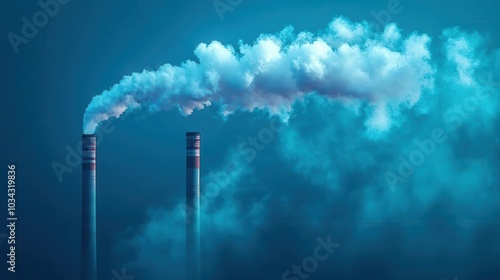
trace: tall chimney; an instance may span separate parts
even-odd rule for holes
[[[81,247],[81,280],[97,280],[97,266],[96,243],[96,136],[93,134],[84,134],[82,137],[82,240]]]
[[[186,279],[191,280],[197,280],[201,279],[200,250],[200,137],[200,132],[187,132],[186,137],[186,218]]]

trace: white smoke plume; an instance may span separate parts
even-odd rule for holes
[[[388,25],[382,33],[376,33],[367,22],[353,23],[342,17],[333,20],[326,29],[316,33],[302,32],[295,34],[292,27],[287,27],[277,35],[263,34],[251,45],[240,43],[238,50],[231,46],[214,41],[209,44],[200,43],[194,52],[199,61],[187,60],[179,66],[165,64],[155,71],[144,71],[125,76],[108,90],[93,98],[84,115],[83,131],[87,134],[94,133],[100,122],[113,118],[117,118],[126,111],[142,108],[152,112],[177,108],[182,115],[189,115],[196,109],[200,110],[212,104],[220,106],[222,115],[227,116],[238,110],[246,111],[263,110],[286,120],[292,109],[293,103],[308,94],[317,94],[336,100],[361,100],[373,106],[373,113],[366,122],[368,127],[383,131],[391,127],[390,114],[397,111],[401,106],[412,107],[427,89],[432,89],[434,69],[429,49],[430,39],[427,35],[414,34],[404,37],[395,24]]]

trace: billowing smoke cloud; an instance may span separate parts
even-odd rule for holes
[[[438,268],[427,267],[428,275],[411,272],[411,279],[444,279],[447,272],[462,278],[494,278],[499,272],[490,258],[499,258],[500,247],[497,239],[489,234],[498,234],[500,228],[494,214],[500,210],[499,182],[500,178],[499,151],[500,84],[497,77],[500,69],[498,51],[491,52],[486,48],[484,39],[477,33],[466,33],[457,28],[443,31],[442,63],[436,66],[436,85],[432,95],[418,102],[412,110],[403,110],[391,122],[400,122],[400,126],[378,139],[371,138],[360,121],[369,111],[362,106],[356,110],[331,102],[322,97],[308,97],[307,110],[299,106],[295,110],[301,117],[294,118],[280,136],[282,154],[294,171],[320,190],[328,190],[334,202],[323,203],[317,211],[311,212],[310,219],[323,219],[323,226],[347,219],[357,225],[346,235],[349,240],[343,247],[349,247],[353,258],[342,265],[370,270],[375,256],[382,259],[376,266],[384,269],[375,270],[378,279],[402,279],[407,271],[399,269],[413,262],[412,258],[434,259],[436,254],[448,263]],[[403,177],[393,187],[384,175],[388,171]],[[365,279],[370,273],[361,276],[352,272],[338,275],[342,279]],[[443,141],[432,142],[432,132],[439,128],[445,137]],[[460,261],[458,256],[466,256],[470,261],[462,267],[455,267]],[[416,165],[410,155],[419,153],[423,155]],[[403,175],[397,169],[403,164],[407,172]],[[333,271],[319,279],[332,279]],[[318,205],[317,200],[307,205]],[[341,210],[341,215],[330,214]],[[344,205],[337,207],[335,201]]]
[[[482,36],[455,28],[444,30],[432,59],[428,48],[430,40],[426,35],[414,35],[404,38],[395,25],[389,25],[382,34],[374,34],[366,24],[355,24],[341,18],[333,21],[327,30],[315,35],[308,33],[294,35],[289,27],[276,36],[264,35],[252,46],[241,45],[239,53],[218,43],[200,45],[196,51],[200,63],[188,62],[179,67],[165,65],[157,71],[133,74],[93,101],[87,112],[86,123],[96,126],[99,120],[118,116],[123,111],[142,107],[154,111],[176,107],[185,115],[208,104],[217,103],[226,115],[238,110],[262,109],[261,114],[274,114],[288,120],[288,124],[252,163],[242,162],[237,153],[230,152],[228,159],[240,163],[220,185],[220,194],[204,203],[204,279],[283,279],[283,272],[312,254],[314,238],[331,234],[342,246],[313,273],[316,279],[454,279],[496,279],[500,273],[495,262],[500,256],[498,212],[500,203],[497,184],[500,179],[499,97],[500,51],[489,52]],[[130,268],[146,279],[181,278],[182,272],[184,221],[176,207],[152,210],[149,220],[135,230],[132,237],[121,239],[122,250],[136,254],[130,260]],[[434,143],[434,147],[403,181],[392,188],[384,175],[388,171],[399,175],[398,166],[429,137],[435,129],[442,129],[447,138],[444,142]],[[207,196],[220,170],[202,179],[203,190]],[[267,125],[255,120],[255,129]],[[166,80],[176,75],[184,78]]]
[[[373,106],[373,113],[367,118],[366,126],[385,132],[391,127],[390,114],[398,112],[400,106],[411,107],[418,101],[424,91],[433,87],[433,68],[430,62],[431,56],[429,50],[430,38],[425,35],[413,34],[405,38],[395,24],[388,25],[382,33],[377,33],[366,23],[352,23],[343,18],[337,18],[330,23],[327,29],[314,34],[307,32],[295,33],[290,26],[277,35],[262,34],[252,45],[240,44],[238,50],[216,41],[209,44],[200,43],[194,52],[199,61],[186,61],[179,66],[165,64],[155,71],[144,71],[126,76],[118,83],[100,95],[94,97],[85,112],[83,128],[85,133],[93,133],[101,122],[110,118],[117,118],[127,110],[142,109],[152,112],[177,108],[182,115],[189,115],[196,109],[201,109],[212,104],[220,106],[222,115],[226,116],[238,110],[246,111],[263,110],[286,120],[292,110],[294,102],[313,92],[328,98],[345,100],[356,99],[364,100]]]

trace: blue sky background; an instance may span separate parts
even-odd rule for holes
[[[414,32],[431,36],[432,63],[436,70],[434,90],[426,92],[412,108],[402,108],[393,116],[396,126],[374,138],[365,124],[370,110],[361,103],[359,111],[339,102],[330,102],[318,96],[309,96],[295,104],[288,125],[250,161],[237,152],[237,146],[271,125],[266,112],[238,112],[223,121],[217,105],[184,117],[173,111],[145,115],[137,113],[111,122],[112,132],[105,134],[98,148],[98,213],[99,279],[113,279],[112,271],[124,268],[137,279],[161,279],[181,277],[183,269],[182,218],[177,209],[184,195],[184,132],[199,130],[202,134],[202,174],[204,187],[215,180],[209,175],[221,172],[228,161],[234,160],[238,166],[221,185],[220,193],[206,203],[203,225],[204,279],[281,279],[284,272],[313,254],[317,237],[330,237],[341,246],[310,275],[312,279],[498,279],[500,251],[499,200],[500,149],[499,130],[499,90],[500,72],[498,2],[494,1],[401,1],[402,12],[392,16],[405,38]],[[193,50],[202,42],[218,41],[236,46],[240,40],[251,45],[262,33],[275,34],[290,24],[298,31],[314,32],[324,29],[336,16],[344,16],[354,22],[375,20],[371,12],[387,9],[388,1],[245,1],[219,19],[211,1],[83,1],[71,0],[26,44],[20,45],[17,55],[6,37],[9,32],[21,33],[23,16],[30,18],[40,9],[36,2],[3,1],[1,5],[2,55],[0,165],[16,163],[18,175],[18,272],[5,279],[78,279],[80,260],[81,170],[77,165],[59,181],[51,166],[55,162],[66,164],[67,149],[76,149],[81,136],[83,114],[92,97],[111,87],[126,75],[146,69],[154,70],[165,63],[177,65],[188,59],[196,60]],[[417,146],[414,141],[428,138],[440,127],[447,137],[406,180],[391,189],[386,179],[387,170],[396,174],[400,156],[407,159]],[[463,68],[452,63],[446,48],[448,38],[464,38],[470,48],[459,52],[479,65]],[[477,92],[490,94],[465,116],[445,120],[443,115]],[[463,31],[443,36],[443,30],[457,26]],[[6,243],[2,240],[0,262],[5,263]],[[460,70],[476,82],[464,85]],[[491,77],[491,85],[480,84],[480,77]],[[0,218],[5,221],[5,211],[0,211]]]

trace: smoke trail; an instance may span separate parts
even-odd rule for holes
[[[276,35],[263,34],[251,45],[241,43],[238,50],[215,41],[209,44],[200,43],[194,52],[199,61],[187,60],[179,66],[165,64],[155,71],[144,71],[124,76],[121,81],[99,95],[94,97],[84,113],[83,133],[93,133],[101,121],[120,116],[125,111],[141,108],[151,112],[177,108],[182,115],[189,115],[196,109],[201,109],[212,104],[220,106],[222,115],[227,116],[238,110],[250,111],[263,110],[286,119],[292,109],[293,103],[311,92],[333,99],[362,99],[376,108],[366,123],[369,127],[384,131],[391,127],[389,114],[403,105],[411,107],[418,101],[425,90],[433,87],[433,67],[430,63],[429,36],[413,34],[405,38],[394,24],[388,25],[382,33],[375,33],[367,23],[353,23],[342,17],[333,20],[325,30],[316,33],[302,32],[295,34],[291,26]]]
[[[227,153],[225,162],[234,162],[233,168],[229,173],[225,165],[216,169],[203,179],[205,188],[201,196],[203,237],[212,241],[202,243],[203,253],[209,255],[216,255],[218,242],[223,240],[238,248],[247,246],[252,239],[252,229],[262,222],[266,197],[260,197],[255,201],[246,197],[251,203],[250,207],[244,205],[240,200],[241,195],[246,192],[240,187],[246,176],[250,174],[251,169],[234,147]],[[135,270],[148,275],[149,279],[184,279],[185,239],[185,220],[193,217],[186,217],[184,211],[179,205],[172,209],[149,209],[147,222],[136,230],[133,236],[122,236],[117,247],[118,250],[135,250],[135,258],[126,264]],[[204,265],[209,266],[217,263],[216,259],[203,258]],[[121,251],[116,254],[124,253]]]

